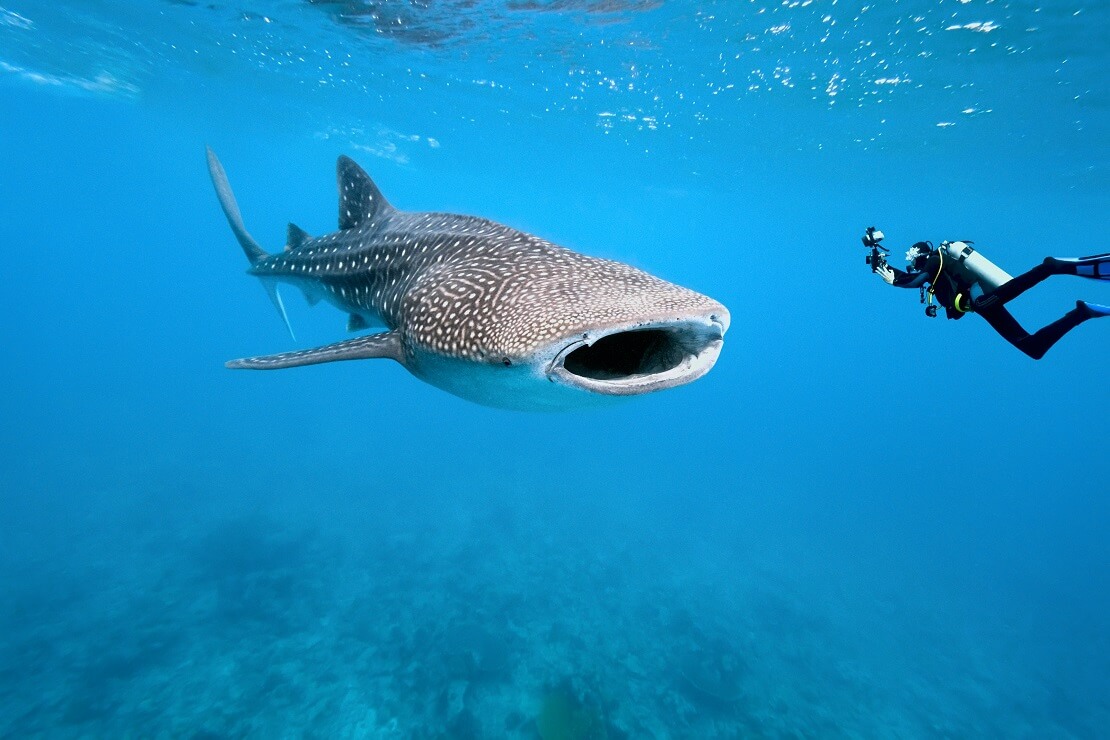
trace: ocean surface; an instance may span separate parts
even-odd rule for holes
[[[1110,729],[1110,321],[1088,321],[1035,363],[1004,342],[980,317],[927,319],[915,291],[892,291],[868,271],[859,239],[867,225],[884,230],[895,267],[913,241],[965,239],[1013,275],[1046,257],[1110,252],[1110,5],[1102,0],[241,0],[0,0],[0,737],[11,738],[1101,738]],[[252,374],[223,368],[229,358],[316,346],[345,338],[345,315],[286,291],[294,341],[252,276],[219,208],[204,165],[206,144],[222,157],[250,230],[266,249],[281,249],[289,220],[316,235],[336,229],[335,157],[360,161],[396,207],[483,215],[585,253],[624,261],[723,301],[733,318],[718,365],[697,383],[600,409],[549,414],[497,411],[455,398],[380,360]],[[1011,305],[1030,330],[1055,319],[1081,299],[1110,304],[1110,283],[1056,276]]]

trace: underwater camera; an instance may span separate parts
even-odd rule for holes
[[[873,227],[867,227],[865,234],[862,238],[863,246],[871,250],[866,259],[866,264],[870,266],[872,272],[876,272],[880,268],[886,265],[886,256],[890,250],[880,245],[884,237],[883,232]]]

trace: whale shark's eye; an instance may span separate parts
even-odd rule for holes
[[[512,364],[511,360],[507,357],[506,357],[502,359],[502,364],[507,367],[511,366]]]

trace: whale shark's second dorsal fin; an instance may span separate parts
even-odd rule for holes
[[[290,251],[300,247],[312,238],[309,234],[299,227],[289,222],[287,232],[287,243],[284,251]]]
[[[392,209],[372,180],[358,164],[346,156],[339,156],[337,164],[337,178],[339,194],[339,230],[356,228],[374,220]]]

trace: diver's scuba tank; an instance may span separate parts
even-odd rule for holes
[[[939,249],[943,258],[943,269],[949,272],[961,282],[967,285],[978,284],[984,292],[991,292],[1012,279],[1010,275],[976,251],[965,241],[945,241],[940,244]]]

